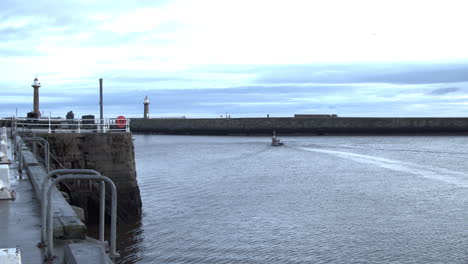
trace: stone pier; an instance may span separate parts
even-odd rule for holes
[[[134,147],[131,133],[45,133],[37,135],[46,139],[50,143],[51,161],[51,169],[67,168],[70,169],[94,169],[103,175],[108,177],[115,183],[118,193],[118,215],[119,221],[127,222],[136,220],[141,217],[141,201],[139,189],[136,178],[134,151]],[[93,214],[97,211],[99,197],[97,196],[98,192],[75,185],[78,189],[71,192],[71,200],[86,210],[91,218],[97,217]],[[90,194],[96,194],[94,201],[89,201]]]

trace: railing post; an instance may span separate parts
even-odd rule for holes
[[[44,245],[45,247],[46,241],[46,225],[47,227],[46,218],[47,196],[46,189],[47,191],[47,184],[50,178],[56,175],[61,174],[86,174],[102,176],[99,172],[89,169],[57,169],[49,172],[43,180],[41,189],[42,193],[42,197],[40,202],[41,204],[41,241],[40,245]],[[102,218],[102,221],[100,218],[100,226],[105,224],[105,218]],[[101,212],[105,210],[101,203],[102,208],[100,208]]]
[[[47,172],[49,172],[50,166],[50,160],[49,156],[50,152],[50,148],[49,144],[44,138],[38,137],[30,137],[22,139],[21,139],[17,147],[18,147],[19,157],[18,155],[19,161],[19,167],[18,169],[20,173],[20,179],[22,179],[22,172],[23,164],[22,149],[22,145],[26,142],[32,141],[33,142],[38,142],[36,141],[44,142],[44,157],[46,169]]]
[[[49,127],[48,125],[48,132],[50,135],[51,131],[51,118],[49,115],[48,123]]]
[[[105,183],[106,182],[102,181],[100,183],[100,209],[99,228],[99,240],[102,242],[104,242],[105,236],[104,238],[105,232]]]
[[[111,188],[112,195],[111,204],[111,219],[110,252],[110,256],[112,259],[118,256],[116,249],[116,229],[117,197],[117,191],[114,183],[107,177],[100,175],[62,175],[53,181],[47,190],[47,206],[46,211],[47,217],[46,222],[47,220],[47,247],[46,260],[54,260],[53,237],[53,232],[52,209],[52,204],[51,200],[52,192],[53,187],[62,181],[67,180],[94,180],[103,181],[109,184]]]
[[[79,133],[81,133],[81,119],[79,119],[77,125],[78,126],[77,131]]]

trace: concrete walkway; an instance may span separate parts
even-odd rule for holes
[[[10,178],[11,190],[16,191],[16,200],[0,200],[0,248],[18,248],[21,253],[22,263],[42,263],[42,258],[43,254],[42,250],[37,247],[37,244],[40,240],[40,206],[38,202],[35,198],[33,189],[31,184],[27,178],[18,181],[17,171],[14,164],[10,164]]]
[[[40,204],[37,197],[41,197],[35,192],[40,191],[39,186],[46,174],[43,167],[37,165],[37,161],[34,157],[34,162],[27,163],[28,157],[24,158],[28,173],[23,171],[23,178],[19,180],[18,169],[19,163],[13,161],[11,150],[13,145],[10,145],[7,153],[10,160],[14,162],[5,168],[9,173],[9,177],[5,174],[1,183],[4,187],[9,185],[5,178],[9,178],[10,189],[16,193],[16,200],[0,200],[0,249],[10,249],[15,248],[19,250],[21,255],[21,263],[42,264],[45,253],[45,249],[38,248],[37,245],[41,239],[41,217]],[[67,225],[63,224],[65,221],[59,218],[64,230],[60,236],[61,239],[54,239],[54,252],[55,258],[52,263],[96,263],[102,263],[107,264],[112,263],[106,252],[107,248],[107,244],[85,236],[86,226],[78,220],[70,221],[71,223]],[[74,215],[64,219],[66,220],[72,217],[77,218],[75,213],[61,195],[56,190],[57,194],[52,203],[57,212],[53,211],[55,216],[61,216],[69,212]],[[79,222],[83,230],[83,238],[76,238],[71,235],[69,230],[73,230],[73,222]],[[23,151],[23,157],[33,154]],[[70,235],[67,239],[62,238],[65,235]],[[27,177],[32,174],[31,178]],[[0,262],[3,263],[1,257]],[[33,164],[34,166],[27,166]]]

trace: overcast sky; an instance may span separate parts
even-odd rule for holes
[[[18,115],[23,116],[32,109],[32,82],[36,74],[42,84],[40,106],[45,115],[63,116],[71,109],[78,116],[89,114],[99,115],[99,77],[104,79],[104,116],[113,117],[117,115],[142,116],[144,96],[148,95],[151,101],[150,112],[151,117],[185,116],[190,117],[216,117],[227,112],[233,117],[254,116],[291,116],[296,113],[307,114],[337,114],[341,116],[468,116],[468,66],[467,1],[397,0],[386,1],[374,0],[225,0],[134,0],[80,0],[0,0],[0,116],[12,116],[18,108]]]

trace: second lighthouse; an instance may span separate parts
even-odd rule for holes
[[[149,101],[148,96],[146,96],[143,103],[144,105],[144,118],[147,119],[149,118],[149,106],[150,102]]]

